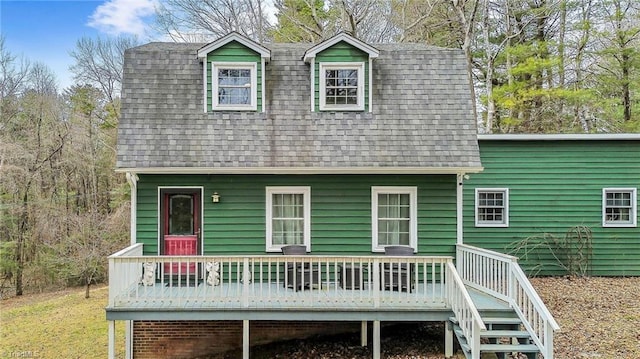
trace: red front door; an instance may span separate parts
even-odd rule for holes
[[[200,254],[200,235],[201,231],[200,214],[200,190],[190,189],[166,189],[161,193],[162,203],[162,218],[161,255],[182,256],[196,255]],[[196,275],[196,263],[183,262],[178,262],[165,265],[164,269],[165,275]]]

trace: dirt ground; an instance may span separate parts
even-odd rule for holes
[[[555,336],[555,357],[559,359],[577,359],[588,358],[611,359],[640,359],[640,277],[624,278],[560,278],[532,278],[531,282],[554,316],[561,329]]]
[[[556,278],[532,278],[532,283],[562,329],[555,334],[555,347],[554,351],[556,359],[584,359],[588,358],[609,359],[640,359],[640,277],[628,278],[580,278],[558,277]],[[331,358],[371,359],[371,347],[359,347],[359,334],[338,336],[323,337],[266,345],[252,348],[251,357],[260,359],[273,358],[296,358],[300,359]],[[392,359],[442,359],[444,340],[442,324],[427,324],[410,323],[383,327],[381,341],[382,357]],[[228,353],[214,358],[235,358],[239,353]]]

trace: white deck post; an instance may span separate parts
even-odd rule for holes
[[[367,344],[368,339],[367,336],[367,321],[362,321],[361,324],[361,346],[365,347]]]
[[[381,333],[380,328],[380,321],[378,320],[374,320],[373,323],[373,359],[380,359],[381,355],[381,342],[380,337]]]
[[[249,359],[249,320],[243,320],[243,359]]]
[[[251,280],[250,276],[249,263],[249,258],[245,257],[243,263],[242,275],[241,276],[242,288],[243,305],[245,308],[249,306],[249,285]],[[248,321],[247,324],[248,326]]]
[[[115,321],[109,319],[108,324],[108,358],[111,359],[115,359]]]
[[[553,348],[554,346],[553,341],[554,343],[553,335],[554,331],[552,326],[550,325],[548,321],[547,321],[544,326],[544,334],[545,342],[544,355],[545,359],[553,359],[554,357],[553,353],[554,355]]]
[[[375,258],[374,257],[373,264],[373,290],[374,308],[379,308],[380,306],[380,264],[379,259]],[[374,330],[375,328],[375,321],[374,323]]]
[[[132,341],[133,335],[133,321],[129,320],[125,322],[125,358],[128,359],[132,359],[133,357],[133,339]]]
[[[449,358],[453,356],[453,329],[451,321],[446,321],[445,326],[445,358]]]
[[[474,321],[473,324],[472,338],[468,338],[468,342],[473,344],[472,345],[471,350],[471,354],[472,358],[481,358],[480,353],[480,327],[476,321]]]

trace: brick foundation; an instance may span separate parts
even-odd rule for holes
[[[169,358],[182,359],[198,357],[227,351],[242,348],[242,321],[135,321],[133,327],[133,352],[135,359],[160,358]],[[250,321],[250,345],[258,345],[282,340],[299,339],[321,334],[336,334],[360,331],[360,322],[327,322],[305,321],[294,322],[286,321]]]

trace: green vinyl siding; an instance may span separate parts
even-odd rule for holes
[[[203,230],[204,254],[264,254],[266,245],[265,202],[267,186],[311,186],[311,249],[314,254],[371,254],[371,186],[416,186],[418,190],[418,251],[424,255],[455,255],[456,219],[455,177],[451,175],[426,176],[358,175],[153,175],[139,175],[137,217],[137,241],[144,244],[144,254],[156,254],[158,239],[158,187],[171,186],[202,186],[204,190]],[[220,203],[212,203],[211,197],[214,191],[220,195]]]
[[[315,58],[314,84],[315,110],[316,112],[320,111],[319,107],[320,101],[320,63],[341,62],[364,62],[364,111],[369,111],[369,55],[365,52],[343,41],[342,41],[324,50],[317,54]]]
[[[207,84],[207,111],[212,111],[212,95],[212,62],[255,63],[256,63],[257,77],[257,112],[262,112],[262,70],[260,54],[235,41],[232,41],[211,52],[207,56],[207,60],[206,64],[207,68],[207,74],[206,78]]]
[[[602,189],[610,187],[640,188],[640,141],[514,141],[480,140],[481,160],[485,170],[481,173],[472,174],[464,186],[464,243],[508,253],[513,248],[513,244],[526,238],[547,233],[562,239],[571,226],[588,226],[593,233],[592,252],[592,275],[611,275],[615,276],[640,275],[640,228],[602,227]],[[474,188],[509,188],[509,228],[476,227],[474,215],[475,203]],[[540,249],[521,257],[521,263],[532,273],[543,275],[565,274],[547,250]]]

